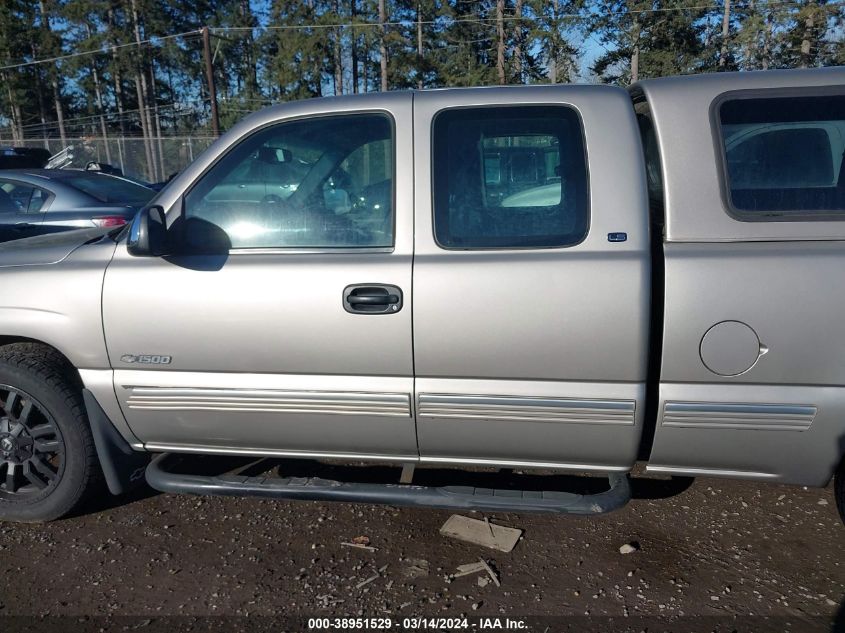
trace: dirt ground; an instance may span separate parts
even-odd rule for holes
[[[831,491],[718,480],[644,481],[636,478],[632,503],[616,513],[595,517],[501,514],[488,516],[492,522],[525,530],[521,542],[508,554],[442,537],[438,530],[452,512],[415,508],[162,495],[145,490],[117,501],[101,497],[80,516],[44,525],[4,525],[0,531],[0,616],[136,616],[127,630],[157,622],[160,616],[381,616],[396,619],[413,616],[532,618],[533,630],[617,630],[620,622],[636,622],[636,631],[718,630],[845,631],[839,611],[845,599],[845,530],[840,523]],[[497,571],[502,584],[479,586],[480,574],[450,579],[457,565],[478,561],[481,556]],[[367,536],[374,551],[340,545],[360,536]],[[0,618],[0,626],[25,623],[31,619]],[[619,553],[625,543],[639,548],[634,553]]]

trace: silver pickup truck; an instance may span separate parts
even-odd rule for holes
[[[56,519],[78,506],[103,480],[114,494],[144,480],[160,491],[423,505],[470,509],[591,513],[617,509],[630,498],[628,474],[638,461],[659,476],[711,476],[825,487],[837,471],[837,501],[845,499],[845,68],[678,77],[644,81],[629,88],[578,85],[439,90],[328,98],[273,106],[243,120],[190,165],[125,230],[72,233],[32,238],[0,246],[0,519],[27,521]],[[520,483],[534,471],[590,474],[585,488]],[[342,479],[314,475],[314,462],[344,463]]]

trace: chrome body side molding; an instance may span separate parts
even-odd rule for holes
[[[809,429],[817,413],[817,407],[810,405],[749,403],[707,403],[685,402],[667,402],[664,407],[663,418],[663,426],[698,428],[709,428],[802,431]]]
[[[320,391],[294,391],[247,389],[228,389],[140,387],[128,387],[130,394],[126,405],[131,409],[140,409],[160,411],[178,410],[185,411],[225,411],[283,413],[392,416],[407,418],[411,415],[410,395],[399,393],[365,393]]]
[[[720,477],[735,479],[761,480],[774,479],[779,477],[776,473],[758,472],[705,468],[656,465],[649,464],[646,468],[646,473],[695,476]]]
[[[418,400],[418,413],[419,417],[440,418],[477,418],[513,421],[523,420],[541,422],[608,424],[634,425],[635,419],[636,402],[632,400],[566,399],[526,397],[420,393]]]

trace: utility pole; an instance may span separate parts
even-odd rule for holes
[[[220,135],[219,119],[217,99],[210,48],[210,35],[208,27],[204,26],[201,30],[203,42],[203,49],[208,87],[211,106],[211,116],[212,132],[215,137]]]

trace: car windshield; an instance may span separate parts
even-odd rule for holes
[[[135,206],[146,204],[155,195],[156,191],[120,178],[113,177],[103,174],[81,174],[64,178],[63,182],[83,192],[104,203],[117,203]]]

